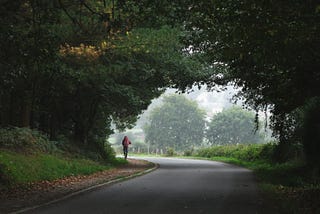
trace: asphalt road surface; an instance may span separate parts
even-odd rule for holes
[[[246,169],[224,163],[201,160],[178,159],[170,158],[145,158],[148,160],[160,164],[160,168],[146,175],[129,180],[100,188],[96,190],[81,194],[53,204],[30,211],[28,213],[51,213],[55,214],[72,213],[76,214],[85,213],[124,214],[155,214],[159,213],[164,214],[186,214],[190,213],[195,214],[199,213],[222,214],[234,213],[241,214],[271,213],[264,205],[259,194],[251,171]]]

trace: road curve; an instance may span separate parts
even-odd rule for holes
[[[143,176],[101,188],[97,190],[81,194],[60,202],[56,203],[30,211],[28,213],[57,213],[61,214],[66,213],[73,213],[77,214],[84,213],[125,214],[130,213],[145,214],[178,214],[217,213],[225,214],[232,213],[243,214],[269,213],[262,201],[260,197],[251,171],[243,168],[223,163],[211,161],[168,158],[145,158],[148,160],[160,164],[159,169]]]

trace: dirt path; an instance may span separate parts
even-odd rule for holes
[[[62,179],[51,181],[44,181],[31,184],[25,187],[19,187],[13,188],[7,191],[0,191],[0,213],[8,213],[17,211],[29,207],[37,206],[37,205],[46,203],[76,192],[101,184],[107,183],[114,180],[136,174],[140,172],[144,171],[150,168],[154,167],[154,164],[141,160],[137,160],[129,159],[129,164],[125,166],[120,167],[113,169],[100,172],[91,175],[83,176],[73,176]]]

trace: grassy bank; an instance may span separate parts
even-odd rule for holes
[[[115,158],[114,153],[107,145],[99,151],[90,151],[83,149],[81,149],[67,142],[59,142],[51,141],[44,135],[38,131],[25,128],[11,128],[9,129],[0,129],[0,188],[5,188],[17,185],[23,185],[32,182],[47,180],[53,180],[74,175],[88,175],[100,171],[109,169],[113,167],[128,163],[124,160]]]
[[[320,213],[320,204],[318,200],[320,196],[320,182],[319,175],[314,173],[314,171],[307,167],[303,160],[295,159],[282,163],[278,163],[272,160],[276,147],[272,144],[266,144],[264,145],[247,145],[219,146],[203,149],[197,152],[196,157],[203,157],[212,160],[221,161],[246,167],[253,170],[256,176],[262,191],[277,209],[279,213]]]
[[[107,165],[92,161],[93,160],[74,158],[68,158],[60,156],[49,154],[40,153],[36,154],[29,155],[17,153],[15,152],[2,150],[0,153],[0,182],[4,186],[8,186],[26,184],[30,182],[33,182],[45,180],[53,180],[61,178],[68,176],[77,175],[86,175],[94,173],[99,171],[106,170],[112,168],[112,166],[125,163],[121,160],[116,159],[113,164]]]

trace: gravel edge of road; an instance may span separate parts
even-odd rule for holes
[[[127,180],[144,175],[153,171],[159,168],[159,164],[158,164],[148,161],[149,163],[153,164],[153,167],[145,170],[144,171],[136,172],[130,175],[114,179],[112,179],[106,182],[99,184],[94,185],[68,194],[64,196],[38,205],[27,207],[17,211],[11,212],[8,214],[17,214],[22,213],[36,209],[42,207],[46,206],[65,200],[75,196],[78,195],[82,194],[86,192],[95,190],[99,188],[113,184]]]

